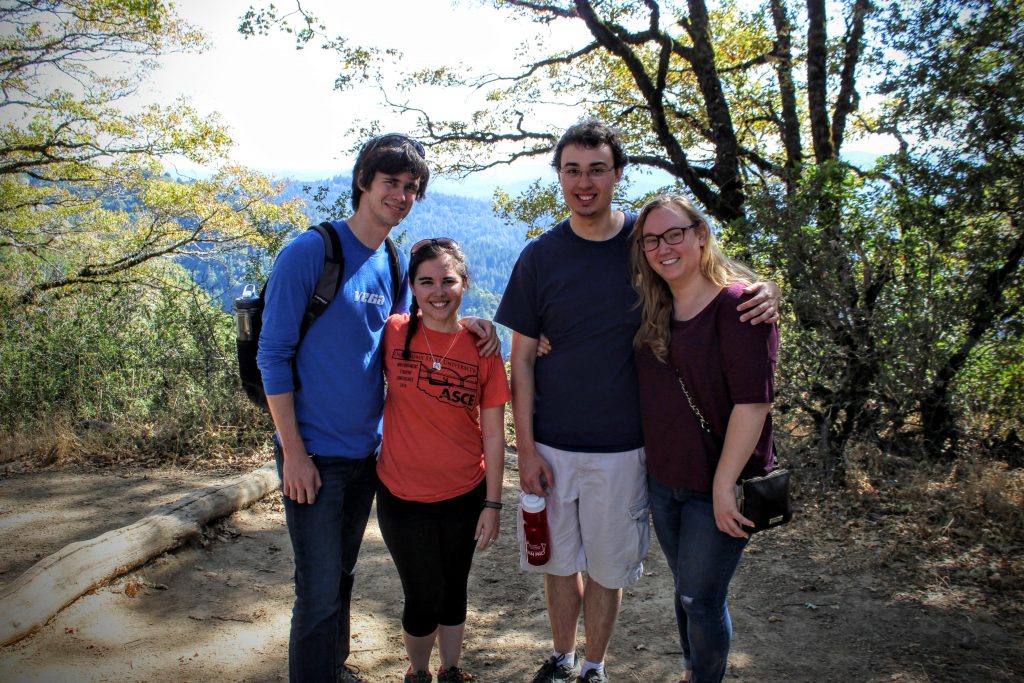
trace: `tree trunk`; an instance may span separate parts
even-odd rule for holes
[[[807,0],[808,29],[807,46],[807,94],[811,135],[816,159],[820,164],[835,158],[835,151],[832,145],[832,137],[828,116],[828,81],[827,17],[825,0]]]
[[[85,593],[107,581],[144,564],[154,557],[198,535],[205,524],[249,505],[276,489],[279,484],[275,463],[269,462],[257,470],[235,478],[223,485],[204,488],[158,508],[134,524],[110,531],[90,540],[72,543],[36,564],[0,593],[0,646],[6,646],[23,638],[42,626],[59,611]]]

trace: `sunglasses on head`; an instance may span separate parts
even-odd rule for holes
[[[458,248],[458,243],[453,238],[447,237],[437,237],[435,238],[427,238],[420,240],[413,244],[410,250],[410,255],[415,255],[423,246],[432,245],[445,249]]]
[[[380,146],[389,147],[402,146],[408,144],[415,150],[420,157],[425,159],[426,151],[423,145],[418,141],[406,135],[398,133],[389,133],[377,136],[371,139],[364,144],[361,154],[364,154]]]

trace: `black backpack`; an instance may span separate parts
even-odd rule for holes
[[[265,299],[266,283],[256,297],[255,286],[250,284],[245,287],[241,296],[234,301],[237,317],[237,337],[236,341],[239,370],[242,387],[250,400],[259,407],[267,409],[267,402],[260,371],[257,365],[257,357]],[[325,265],[315,290],[306,308],[300,327],[296,353],[311,325],[327,308],[335,296],[340,285],[344,268],[344,256],[337,232],[328,221],[309,228],[318,232],[324,241],[325,249]],[[393,312],[400,290],[401,267],[397,247],[389,236],[385,241],[392,278],[393,294]],[[293,357],[293,371],[296,392],[300,387]]]

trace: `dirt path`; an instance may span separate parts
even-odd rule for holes
[[[754,538],[730,591],[735,634],[727,681],[1024,681],[1024,640],[1017,624],[1004,625],[992,615],[953,607],[947,596],[917,599],[886,577],[851,529],[833,529],[811,509],[804,509],[794,525]],[[76,601],[33,636],[0,651],[0,681],[154,681],[285,681],[287,638],[291,600],[291,552],[276,494],[210,528],[204,539],[156,559],[145,567]],[[0,583],[9,583],[38,559],[65,545],[134,521],[154,507],[218,478],[172,471],[145,471],[115,473],[45,471],[10,475],[0,481]],[[469,623],[463,665],[483,682],[527,681],[550,647],[541,580],[518,572],[513,521],[515,455],[509,456],[502,535],[495,548],[477,557],[471,577]],[[670,681],[677,672],[679,652],[670,600],[670,574],[656,545],[647,557],[645,578],[628,590],[607,663],[613,681]],[[371,681],[401,681],[404,660],[398,628],[401,589],[373,516],[361,555],[354,607],[354,661]]]

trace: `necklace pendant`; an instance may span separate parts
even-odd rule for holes
[[[442,365],[440,361],[434,361],[432,365],[433,369],[438,371],[442,369]]]

